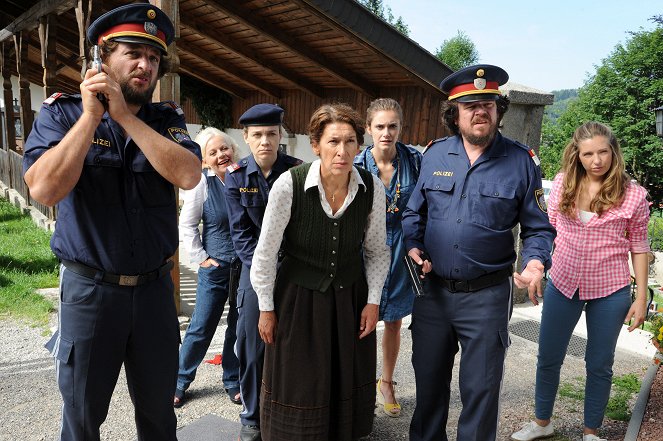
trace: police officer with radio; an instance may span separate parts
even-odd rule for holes
[[[129,4],[104,13],[88,28],[87,39],[101,49],[102,70],[88,69],[77,95],[54,94],[45,101],[24,148],[24,177],[33,198],[49,206],[57,205],[58,221],[50,245],[61,262],[59,328],[47,346],[55,357],[57,381],[63,400],[60,440],[100,440],[99,426],[104,422],[120,370],[124,363],[129,391],[134,403],[138,440],[176,441],[176,418],[172,405],[178,367],[179,329],[170,274],[173,256],[178,245],[177,208],[174,186],[192,189],[200,179],[200,149],[188,136],[182,110],[173,102],[150,103],[157,81],[169,68],[167,47],[174,37],[174,27],[165,13],[150,4]]]
[[[454,136],[438,140],[428,146],[424,155],[419,179],[403,215],[403,230],[407,252],[423,269],[427,294],[415,300],[412,321],[413,361],[416,383],[416,407],[410,427],[410,439],[414,441],[445,440],[454,354],[462,347],[459,384],[463,408],[458,422],[457,437],[459,441],[487,441],[496,439],[499,399],[505,354],[510,342],[507,328],[512,309],[511,279],[516,258],[512,229],[520,223],[524,266],[516,283],[540,294],[543,272],[550,266],[550,253],[555,235],[546,215],[538,158],[530,148],[500,135],[498,126],[509,105],[508,98],[502,96],[498,88],[508,80],[508,74],[496,65],[476,65],[459,70],[445,79],[440,86],[449,98],[443,104],[443,119]]]
[[[243,265],[237,295],[237,305],[238,311],[236,351],[240,364],[240,390],[244,408],[240,415],[242,426],[239,437],[240,441],[260,441],[259,400],[263,367],[264,344],[258,332],[259,311],[257,295],[252,287],[250,279],[250,269],[255,248],[257,244],[270,190],[277,178],[292,167],[301,164],[301,160],[287,155],[279,151],[279,144],[282,134],[283,108],[272,104],[258,104],[247,110],[239,119],[239,123],[244,126],[244,140],[250,146],[251,154],[238,162],[228,167],[226,177],[226,201],[229,215],[231,235],[236,252]]]

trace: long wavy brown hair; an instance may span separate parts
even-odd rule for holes
[[[571,140],[564,149],[562,160],[562,170],[564,174],[559,204],[559,211],[569,217],[573,218],[577,217],[575,204],[587,174],[579,158],[579,144],[583,141],[590,139],[596,136],[602,136],[606,138],[611,149],[612,159],[610,168],[604,176],[601,188],[590,204],[590,210],[600,216],[613,206],[618,206],[622,201],[631,178],[625,171],[625,164],[619,143],[609,126],[594,121],[590,121],[583,124],[576,129]]]

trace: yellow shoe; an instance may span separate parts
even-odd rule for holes
[[[390,417],[395,418],[400,417],[401,411],[401,406],[398,402],[394,403],[386,403],[385,398],[381,390],[381,383],[389,384],[392,389],[392,394],[395,399],[394,386],[398,384],[394,381],[389,381],[383,380],[381,376],[377,382],[376,389],[377,400],[378,404],[382,406],[383,412]]]

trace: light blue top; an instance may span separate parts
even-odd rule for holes
[[[413,147],[397,142],[396,146],[397,154],[394,159],[392,165],[397,172],[393,174],[389,186],[385,188],[386,198],[386,243],[391,251],[391,261],[390,270],[383,289],[379,312],[380,320],[391,321],[396,321],[410,314],[412,310],[414,295],[411,284],[403,260],[406,252],[403,240],[403,235],[401,223],[402,214],[418,179],[422,156],[420,152]],[[364,168],[379,177],[379,170],[372,154],[372,144],[355,157],[354,164]]]

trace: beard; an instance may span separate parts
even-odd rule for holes
[[[141,91],[134,88],[128,83],[133,77],[138,76],[137,73],[132,72],[129,76],[120,82],[121,91],[127,104],[141,106],[151,102],[153,93],[156,87],[156,81],[147,88]]]
[[[491,121],[490,122],[490,130],[484,135],[477,135],[468,131],[462,130],[459,126],[459,130],[464,140],[475,146],[480,146],[484,147],[489,145],[495,137],[498,130],[497,124]]]

